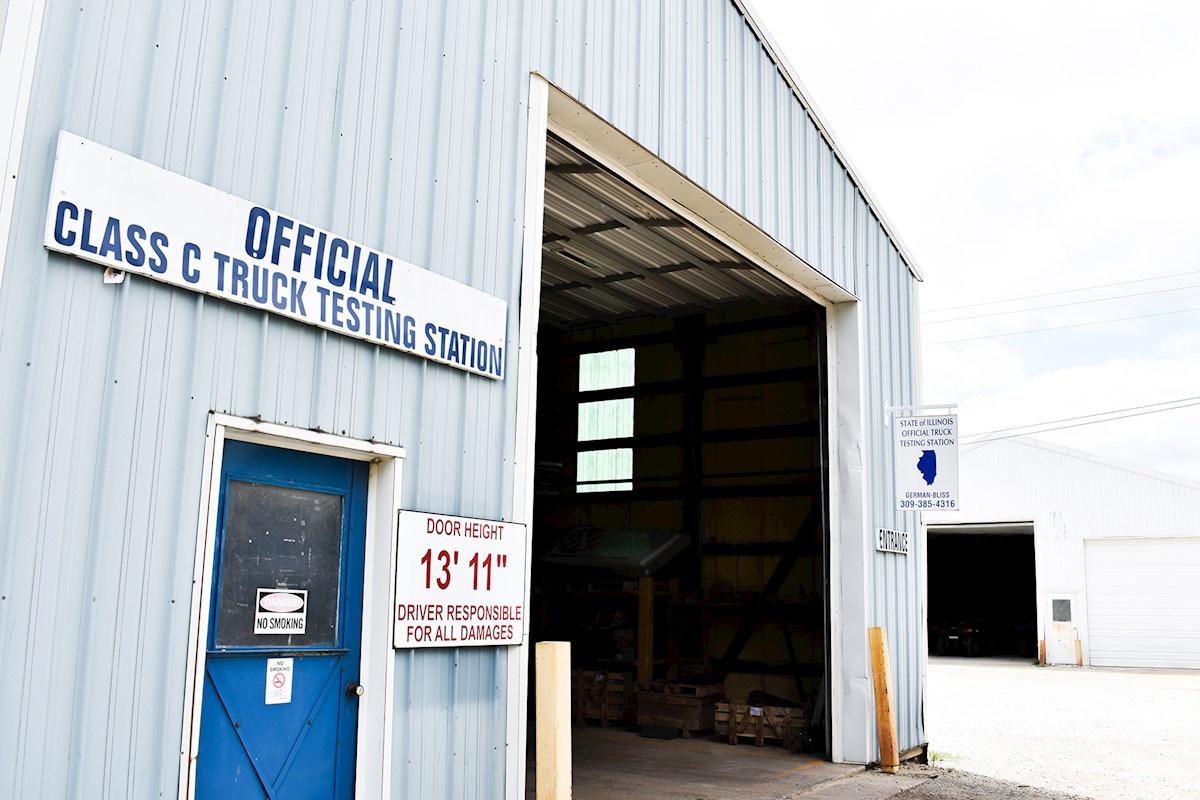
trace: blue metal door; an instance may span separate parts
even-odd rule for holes
[[[349,798],[353,796],[358,706],[367,465],[331,457],[231,441],[224,450],[196,785],[197,798]]]

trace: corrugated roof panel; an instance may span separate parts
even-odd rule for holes
[[[631,261],[635,260],[649,268],[666,266],[680,262],[678,256],[665,248],[653,238],[626,228],[618,228],[611,230],[597,232],[589,237],[589,241],[593,241]]]
[[[547,180],[546,197],[547,214],[573,228],[581,228],[608,221],[609,217],[594,206],[582,201],[577,197],[565,191],[552,180]]]
[[[585,183],[588,192],[598,198],[600,202],[618,208],[634,219],[640,220],[665,218],[674,216],[663,206],[628,184],[607,172],[602,171],[590,174],[580,174],[573,179],[574,183]]]
[[[574,312],[565,318],[566,308],[555,308],[554,322],[568,325],[588,322],[588,299],[598,299],[608,292],[624,292],[642,310],[659,315],[667,309],[690,312],[705,305],[719,306],[760,301],[766,298],[798,298],[800,294],[748,262],[730,248],[688,224],[673,213],[551,135],[549,147],[560,169],[548,179],[543,259],[553,267],[543,275],[543,285],[548,288],[562,281],[563,268],[574,269],[573,281],[606,280],[605,288],[580,293]],[[614,307],[595,305],[592,310],[611,315]],[[615,278],[628,285],[619,287],[606,281]],[[571,173],[561,171],[564,163],[573,166]],[[627,280],[636,275],[642,279],[634,285]],[[590,213],[573,213],[573,209],[588,209]]]

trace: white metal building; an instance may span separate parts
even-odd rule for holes
[[[1032,537],[1036,562],[1037,638],[1044,643],[1044,658],[1048,663],[1131,667],[1200,668],[1200,484],[1175,476],[1141,469],[1025,437],[1019,437],[965,446],[960,451],[962,511],[956,515],[940,514],[927,520],[930,537],[992,534]],[[978,551],[979,565],[987,564],[986,553]]]
[[[924,554],[918,515],[894,511],[885,407],[918,404],[917,267],[745,0],[231,2],[14,0],[0,5],[0,454],[0,796],[29,797],[355,796],[524,798],[529,644],[549,629],[529,615],[543,547],[573,524],[683,535],[688,546],[663,575],[701,599],[743,602],[755,624],[708,630],[686,642],[738,686],[797,692],[822,718],[831,759],[861,764],[877,758],[867,627],[888,629],[901,751],[924,745]],[[616,348],[634,351],[632,386],[583,385],[584,362]],[[634,408],[617,433],[583,436],[586,408]],[[909,554],[875,551],[877,527],[913,533]],[[553,608],[583,609],[577,591]]]

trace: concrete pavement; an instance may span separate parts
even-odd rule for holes
[[[1018,658],[944,658],[930,658],[927,681],[926,734],[940,765],[1058,791],[1078,793],[1097,800],[1145,800],[1149,798],[1200,800],[1200,784],[1189,756],[1200,741],[1200,671],[1061,667],[1039,667]]]
[[[1089,800],[1079,796],[1053,792],[1040,788],[1003,781],[957,770],[921,765],[903,765],[897,775],[890,775],[874,770],[859,771],[809,788],[793,794],[783,796],[778,800],[884,800],[891,798],[898,800]]]
[[[778,747],[733,746],[710,739],[651,740],[620,729],[578,726],[573,729],[573,800],[806,800],[1057,800],[1077,800],[1071,796],[941,767],[912,764],[902,765],[898,774],[891,775],[858,766],[829,763],[814,755],[792,754]],[[534,798],[531,779],[529,797]]]

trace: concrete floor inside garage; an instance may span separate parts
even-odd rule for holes
[[[648,738],[617,728],[602,728],[594,725],[572,726],[573,796],[576,800],[625,800],[647,798],[658,800],[779,800],[818,785],[863,770],[860,766],[829,763],[820,754],[791,753],[781,747],[725,744],[714,737],[663,740]],[[531,730],[527,798],[536,797],[533,734]]]

